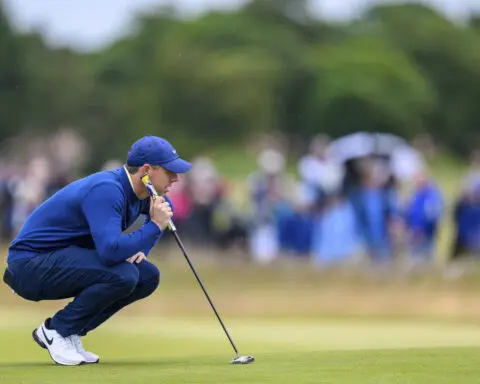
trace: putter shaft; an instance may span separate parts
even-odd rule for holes
[[[177,231],[171,231],[178,245],[181,249],[187,262],[189,265],[196,279],[203,291],[211,307],[215,314],[225,333],[237,356],[239,358],[239,353],[231,337],[214,305],[202,282],[189,258],[185,248],[178,235]]]
[[[237,358],[240,356],[235,344],[223,322],[204,286],[194,267],[180,238],[172,221],[173,220],[169,220],[169,224],[168,226],[174,237],[183,254],[193,273],[203,292],[216,316],[225,333],[237,356]],[[148,175],[142,176],[142,180],[150,194],[154,199],[159,196],[149,178]]]

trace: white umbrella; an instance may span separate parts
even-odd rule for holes
[[[426,165],[425,160],[423,156],[419,151],[408,145],[403,145],[396,148],[392,153],[390,159],[390,167],[394,175],[398,180],[403,181],[411,180],[417,174],[425,170]]]
[[[384,156],[390,156],[392,152],[398,147],[404,145],[408,145],[405,140],[397,136],[390,134],[378,133],[358,132],[341,137],[331,142],[329,148],[329,153],[332,158],[344,162],[349,160],[373,155]]]
[[[363,132],[359,132],[339,138],[331,142],[328,148],[329,156],[338,161],[343,162],[353,159],[368,156],[373,152],[373,141],[371,135]]]
[[[378,156],[385,157],[388,161],[389,170],[400,180],[406,180],[411,178],[418,172],[424,168],[425,162],[422,154],[408,144],[407,141],[400,137],[392,134],[382,133],[357,132],[339,138],[331,142],[329,146],[329,156],[337,161],[344,162],[369,156]]]

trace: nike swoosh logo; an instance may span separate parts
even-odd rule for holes
[[[42,327],[42,331],[47,343],[49,344],[47,345],[52,345],[53,341],[53,338],[49,339],[46,334],[44,328],[45,327]]]

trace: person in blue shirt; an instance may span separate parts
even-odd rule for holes
[[[357,220],[358,230],[362,239],[363,247],[373,262],[381,264],[393,262],[396,250],[395,245],[394,228],[398,225],[399,217],[399,201],[397,188],[393,182],[389,171],[381,161],[375,158],[365,159],[361,166],[362,166],[360,175],[361,181],[359,186],[350,188],[349,198],[355,210]]]
[[[80,338],[95,329],[124,307],[152,294],[159,284],[159,269],[146,259],[149,252],[166,230],[173,211],[168,198],[151,199],[140,177],[147,174],[160,195],[167,193],[171,185],[177,181],[178,174],[187,172],[192,165],[181,158],[169,142],[159,137],[148,135],[133,144],[128,154],[126,165],[116,170],[99,172],[73,182],[57,192],[34,210],[9,248],[4,280],[18,296],[31,301],[75,298],[52,317],[47,319],[33,331],[33,338],[41,347],[47,349],[53,361],[62,365],[76,365],[99,362],[99,357],[93,353],[85,351]],[[124,233],[142,213],[147,216],[144,225],[133,233]]]
[[[439,223],[443,214],[443,198],[440,190],[428,177],[425,173],[421,173],[416,176],[414,191],[407,202],[404,215],[407,240],[407,246],[412,261],[431,261],[433,257],[435,244]]]
[[[480,256],[480,180],[468,187],[462,194],[459,200],[456,202],[454,212],[454,219],[456,234],[452,259],[457,259],[462,257],[471,256],[477,257]]]

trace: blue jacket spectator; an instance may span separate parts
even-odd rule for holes
[[[422,258],[431,259],[433,255],[438,226],[444,211],[444,204],[442,194],[439,188],[423,174],[417,177],[415,189],[406,204],[404,215],[408,243],[407,244],[411,256],[415,258],[421,257]]]
[[[349,201],[338,196],[332,196],[324,210],[314,221],[312,243],[312,254],[315,265],[319,267],[323,267],[340,264],[352,259],[360,253],[361,249],[361,245],[355,213],[352,205]]]
[[[361,177],[361,185],[351,190],[350,197],[356,213],[360,233],[367,252],[374,261],[392,261],[394,250],[391,232],[392,225],[399,219],[399,205],[398,196],[395,186],[388,186],[388,173],[384,168],[381,163],[373,161],[369,161],[365,163],[364,172]]]
[[[457,232],[457,241],[455,258],[459,253],[476,254],[480,254],[480,183],[472,189],[474,190],[468,191],[458,203],[455,210],[455,220]]]

